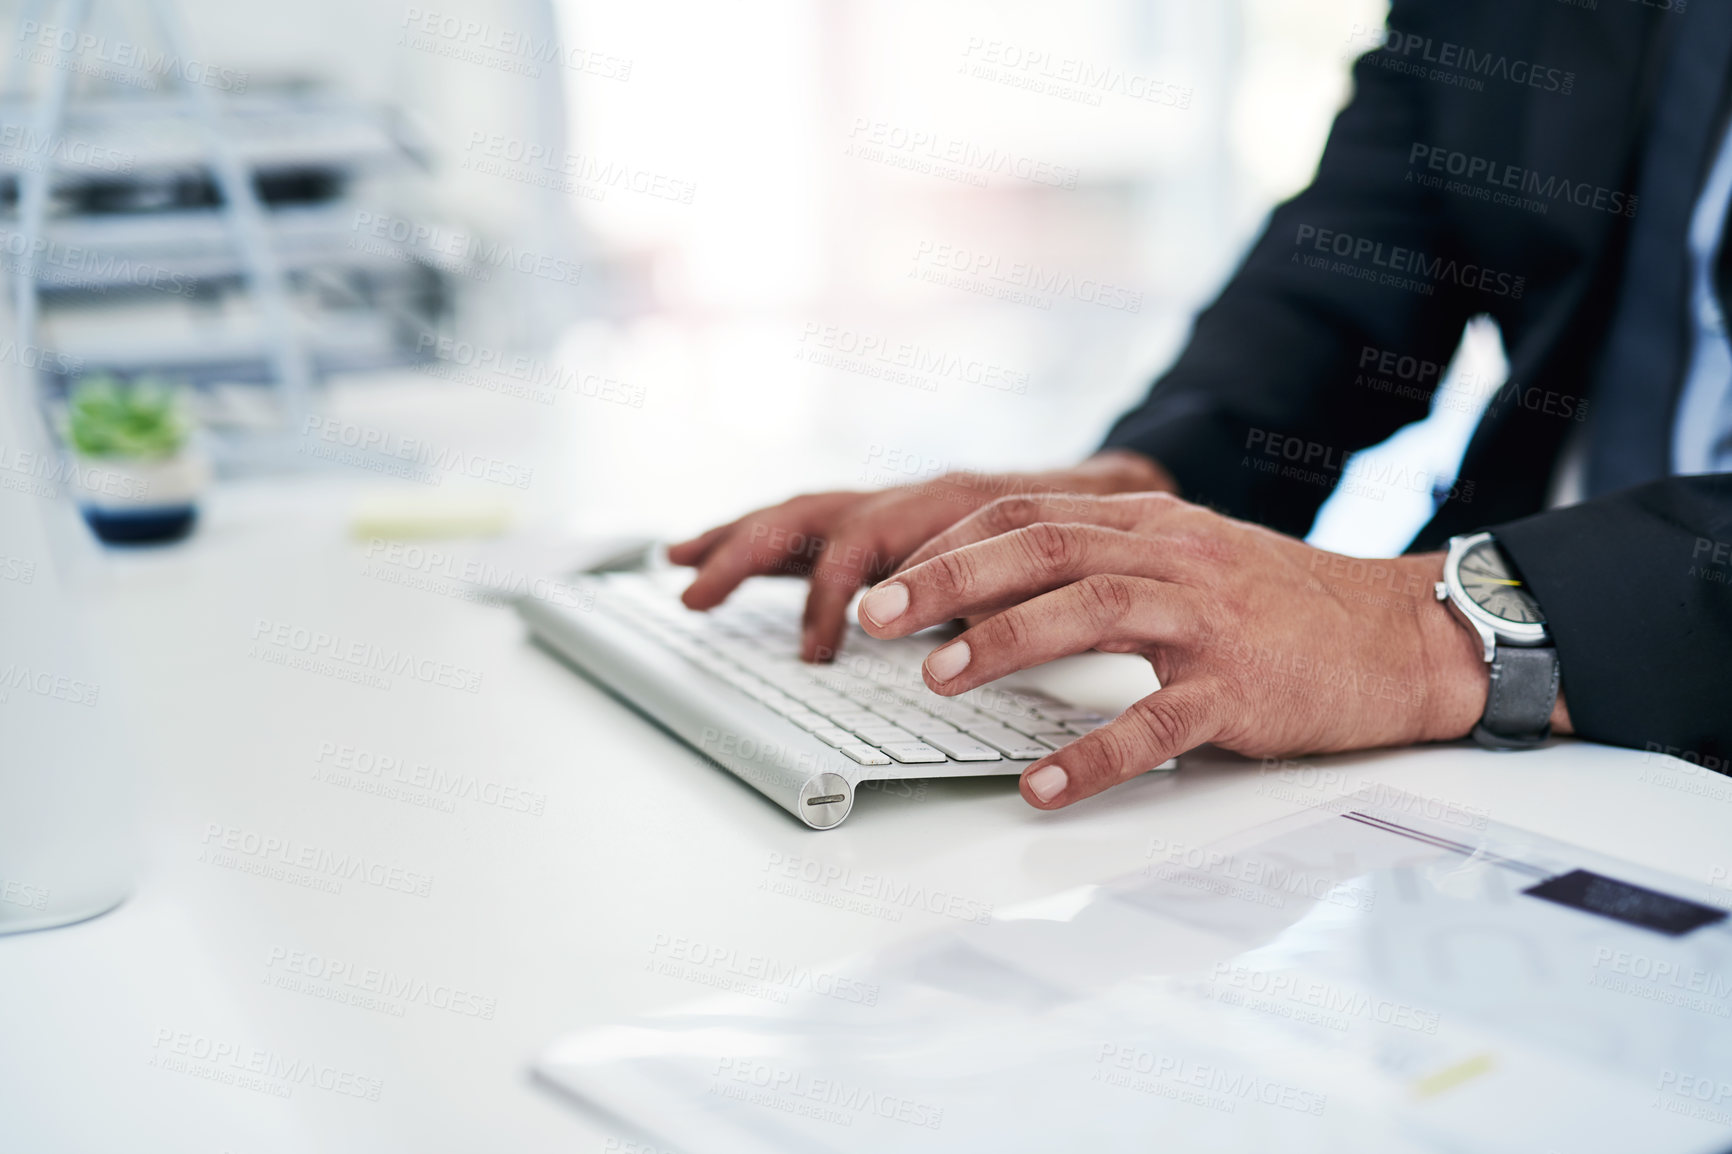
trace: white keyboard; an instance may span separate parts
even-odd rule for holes
[[[834,664],[819,667],[798,660],[798,618],[753,603],[749,592],[708,613],[692,611],[643,580],[627,575],[606,579],[618,594],[600,605],[646,637],[743,692],[862,766],[922,765],[1038,759],[1110,720],[1096,712],[1073,707],[1038,691],[985,687],[954,697],[940,697],[925,686],[919,667],[935,641],[905,646],[877,641],[855,627]]]
[[[540,640],[692,745],[816,828],[832,828],[852,807],[855,786],[865,780],[1011,774],[1111,720],[1009,678],[951,698],[934,694],[923,682],[920,663],[943,638],[938,631],[890,642],[871,638],[852,624],[834,664],[809,665],[796,658],[804,583],[793,579],[753,579],[720,608],[704,614],[685,609],[676,596],[691,577],[686,571],[659,570],[583,577],[579,603],[562,606],[527,598],[517,608]]]

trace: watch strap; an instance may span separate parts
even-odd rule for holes
[[[1522,647],[1499,644],[1490,665],[1490,686],[1484,715],[1473,731],[1473,738],[1487,749],[1506,750],[1531,749],[1544,744],[1550,736],[1550,717],[1558,695],[1559,671],[1556,648],[1550,646]]]

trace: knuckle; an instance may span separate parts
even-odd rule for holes
[[[1158,691],[1133,705],[1122,717],[1129,731],[1125,736],[1146,754],[1151,749],[1164,756],[1183,751],[1200,720],[1188,699],[1173,698]]]
[[[1021,652],[1032,639],[1030,625],[1023,614],[1014,610],[1007,610],[991,618],[980,627],[985,633],[985,648],[1000,652]]]
[[[1068,571],[1079,562],[1082,552],[1082,542],[1073,527],[1048,521],[1040,521],[1018,531],[1023,546],[1035,566],[1041,570],[1061,572]]]
[[[1138,522],[1145,524],[1169,523],[1179,512],[1192,506],[1169,492],[1146,492],[1120,495],[1123,500],[1133,509]]]
[[[1225,623],[1228,619],[1216,606],[1201,603],[1197,600],[1184,599],[1176,601],[1170,608],[1167,623],[1170,650],[1191,655],[1211,655],[1220,637],[1226,632]]]
[[[1097,731],[1092,735],[1095,741],[1083,743],[1085,747],[1092,746],[1090,751],[1096,775],[1105,778],[1117,777],[1144,756],[1139,745],[1131,738],[1122,721],[1119,725],[1111,726]]]
[[[987,505],[983,513],[988,526],[998,533],[1029,524],[1038,516],[1039,502],[1025,495],[1010,495],[997,498]]]
[[[867,527],[857,520],[849,520],[834,526],[827,536],[814,538],[820,544],[816,552],[816,563],[821,567],[829,569],[858,569],[864,542],[868,536]]]
[[[1185,531],[1169,535],[1163,539],[1163,550],[1169,558],[1183,565],[1194,567],[1214,567],[1231,565],[1235,551],[1230,542],[1215,533]]]
[[[974,582],[973,567],[960,553],[953,551],[938,555],[927,562],[927,583],[933,592],[945,597],[964,598],[970,593]]]
[[[1078,583],[1078,592],[1083,598],[1085,607],[1097,624],[1106,624],[1123,619],[1133,608],[1135,593],[1128,578],[1115,574],[1093,574]]]

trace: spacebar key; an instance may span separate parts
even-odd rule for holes
[[[955,760],[963,762],[981,762],[1001,759],[1001,753],[980,742],[961,733],[933,733],[925,736],[926,743],[940,750]]]
[[[944,754],[928,745],[916,742],[887,744],[882,747],[882,752],[901,764],[927,764],[944,762],[946,758]]]

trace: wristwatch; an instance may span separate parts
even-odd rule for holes
[[[1541,607],[1487,531],[1450,539],[1443,580],[1435,584],[1436,599],[1448,602],[1481,638],[1490,672],[1490,687],[1484,714],[1471,734],[1480,745],[1493,750],[1531,749],[1543,745],[1550,736],[1550,717],[1559,691],[1559,666]]]

